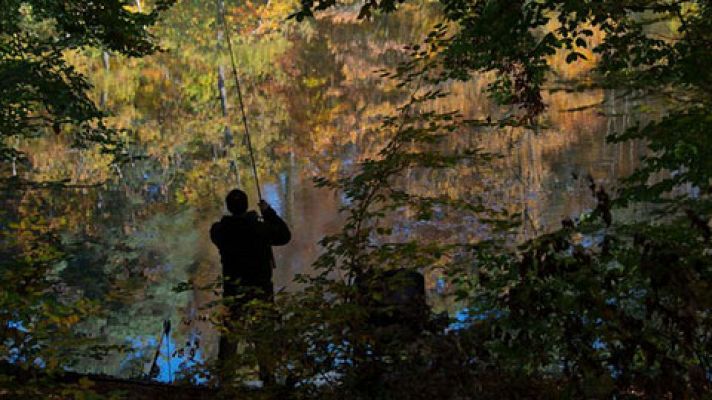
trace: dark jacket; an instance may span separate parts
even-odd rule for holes
[[[272,292],[272,265],[271,246],[285,245],[291,240],[291,234],[289,228],[273,209],[269,208],[263,212],[263,221],[259,220],[256,212],[251,211],[239,216],[225,216],[211,227],[211,239],[218,248],[220,253],[223,270],[223,276],[225,280],[224,291],[225,296],[235,296],[240,290],[240,286],[255,287],[261,288],[266,291]]]

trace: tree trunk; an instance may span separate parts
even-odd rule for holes
[[[225,75],[224,68],[222,65],[218,65],[218,88],[221,102],[221,106],[222,112],[223,117],[227,117],[228,113],[227,91],[225,85]]]
[[[225,69],[223,65],[218,65],[218,90],[221,102],[221,108],[223,117],[227,120],[229,114],[228,112],[229,106],[227,94],[227,90],[225,84]],[[222,43],[224,36],[221,23],[224,13],[224,0],[216,0],[217,8],[217,21],[216,28],[217,50],[219,55],[222,51]],[[227,148],[234,146],[234,137],[227,122],[224,128],[223,146]]]
[[[110,55],[107,51],[103,51],[102,55],[102,59],[104,68],[106,72],[110,71]]]

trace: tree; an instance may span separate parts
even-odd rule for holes
[[[439,397],[660,397],[665,396],[703,398],[710,387],[711,339],[708,334],[710,299],[707,294],[712,274],[710,251],[709,165],[710,73],[703,67],[711,61],[712,7],[705,1],[487,1],[441,0],[444,18],[421,44],[412,46],[411,59],[389,76],[415,88],[412,102],[400,109],[404,129],[397,129],[399,118],[385,118],[384,128],[392,137],[378,158],[364,161],[355,175],[336,182],[319,181],[344,192],[350,201],[344,231],[323,241],[328,250],[318,263],[327,272],[312,280],[306,293],[329,298],[327,302],[300,300],[305,304],[320,304],[311,329],[322,332],[323,370],[335,369],[341,372],[332,390],[355,397],[424,397],[437,384]],[[434,207],[453,202],[444,199],[418,197],[398,189],[400,173],[415,166],[448,168],[464,158],[442,159],[436,149],[425,147],[443,134],[470,125],[491,127],[520,126],[541,129],[541,117],[546,109],[542,93],[553,80],[552,57],[564,57],[567,64],[581,61],[590,46],[598,60],[592,72],[573,81],[556,82],[570,90],[614,88],[656,106],[656,114],[624,131],[611,134],[609,141],[644,140],[651,151],[614,197],[590,178],[589,186],[598,206],[578,221],[562,220],[562,228],[519,245],[516,249],[476,242],[444,249],[419,240],[389,244],[390,230],[380,224],[405,204],[423,212],[418,218],[428,220]],[[425,265],[457,248],[447,265],[459,299],[467,306],[455,330],[398,342],[382,354],[380,339],[368,333],[363,317],[370,311],[359,306],[350,278],[368,269]],[[489,94],[510,111],[504,117],[470,122],[449,114],[451,124],[437,125],[449,115],[432,114],[419,102],[441,95],[438,88],[450,80],[469,80],[477,73],[492,73]],[[642,202],[660,205],[645,217],[631,222],[621,219],[622,207]],[[306,1],[295,15],[298,20],[341,3],[334,0]],[[359,16],[367,18],[374,12],[394,12],[400,1],[365,1]],[[367,385],[357,377],[365,371],[375,372]],[[401,138],[409,136],[422,146],[402,145]],[[348,279],[332,279],[334,271],[342,271]],[[483,214],[482,204],[473,204],[468,209]],[[473,154],[478,163],[488,158]],[[591,39],[596,34],[602,39],[595,44]]]
[[[101,313],[98,302],[78,295],[65,279],[71,250],[61,239],[60,230],[73,217],[66,211],[56,218],[51,215],[52,198],[62,198],[62,182],[27,182],[23,173],[28,167],[17,162],[26,161],[18,146],[20,141],[56,134],[79,148],[95,147],[114,155],[113,161],[121,160],[120,129],[107,126],[104,120],[106,116],[89,97],[90,84],[68,59],[72,52],[91,47],[138,58],[158,50],[150,30],[162,12],[171,5],[171,1],[158,0],[149,13],[135,12],[129,1],[109,0],[100,1],[6,1],[0,14],[0,161],[4,170],[12,162],[12,175],[3,181],[2,237],[0,275],[2,283],[0,298],[0,330],[3,340],[0,350],[3,367],[3,394],[40,396],[42,379],[24,383],[14,374],[5,375],[6,363],[11,363],[15,371],[39,368],[49,375],[63,371],[80,357],[93,357],[103,353],[91,335],[77,330],[77,324]],[[47,197],[37,196],[33,189],[52,189]],[[103,277],[96,276],[98,290],[105,290]],[[62,390],[49,381],[50,389],[55,392]]]
[[[0,76],[2,82],[0,89],[0,159],[5,162],[22,159],[22,154],[9,139],[16,138],[35,138],[46,134],[66,135],[78,148],[98,144],[108,151],[120,155],[117,129],[106,126],[103,121],[104,114],[86,95],[91,84],[65,59],[68,52],[88,47],[95,47],[134,57],[139,57],[154,52],[158,49],[150,32],[160,13],[169,7],[172,1],[158,0],[150,13],[133,12],[128,1],[112,0],[95,2],[75,1],[13,1],[5,2],[0,19]]]

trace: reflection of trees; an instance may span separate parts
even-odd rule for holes
[[[141,60],[112,57],[110,71],[102,66],[102,53],[94,51],[71,54],[73,61],[94,78],[102,107],[112,113],[111,123],[136,130],[125,135],[133,161],[110,167],[107,158],[95,149],[72,151],[69,143],[58,139],[27,141],[22,143],[32,154],[27,167],[18,172],[40,180],[67,179],[72,183],[106,183],[100,187],[68,192],[59,197],[54,193],[31,193],[37,201],[24,203],[16,212],[21,219],[39,211],[49,211],[54,229],[63,232],[63,240],[75,253],[62,272],[63,280],[86,297],[103,300],[112,318],[91,321],[78,329],[98,335],[105,335],[109,343],[124,344],[129,337],[156,334],[164,318],[173,319],[176,327],[184,326],[176,319],[194,300],[189,295],[172,293],[172,287],[196,273],[208,276],[196,253],[207,246],[200,243],[200,232],[208,230],[206,226],[196,227],[196,220],[205,218],[192,209],[212,209],[230,182],[226,160],[239,154],[238,148],[227,153],[219,151],[223,144],[220,129],[226,120],[217,112],[214,85],[216,61],[227,56],[216,54],[213,27],[215,10],[204,2],[184,2],[170,13],[161,33],[172,52]],[[279,77],[269,61],[288,44],[278,33],[265,38],[245,39],[238,45],[238,57],[253,89],[248,106],[270,118],[253,119],[256,131],[278,132],[273,122],[283,118],[278,101],[267,94],[261,86]],[[101,362],[83,361],[83,368],[115,373],[122,356],[118,354]],[[272,134],[256,138],[257,151],[265,152],[279,136]],[[254,57],[256,47],[266,56]],[[230,12],[235,19],[241,10],[235,9]]]
[[[302,55],[291,64],[302,84],[292,88],[290,106],[294,131],[298,132],[299,147],[294,151],[310,149],[314,153],[333,156],[330,163],[320,162],[319,174],[332,175],[355,159],[371,156],[383,139],[369,134],[369,123],[392,111],[399,98],[398,91],[381,86],[374,90],[374,70],[390,65],[398,60],[401,46],[426,31],[429,19],[427,13],[414,17],[407,8],[387,19],[378,19],[374,22],[357,21],[352,15],[341,11],[329,13],[317,22],[316,30],[329,39],[315,43],[303,42],[291,52]],[[563,182],[570,174],[583,175],[590,173],[598,180],[609,181],[614,177],[629,174],[631,166],[618,170],[603,171],[599,166],[601,160],[610,159],[612,149],[606,147],[602,136],[605,119],[591,110],[572,112],[563,111],[602,102],[603,98],[599,93],[566,94],[553,92],[546,100],[552,107],[548,115],[550,128],[534,134],[523,129],[513,129],[503,132],[487,132],[485,142],[478,139],[485,133],[473,131],[471,136],[448,144],[453,148],[478,146],[507,156],[495,163],[489,171],[461,169],[445,173],[441,171],[426,176],[410,175],[411,186],[423,186],[423,194],[447,194],[453,198],[469,196],[472,191],[482,193],[487,185],[491,204],[508,204],[512,212],[522,212],[526,223],[538,229],[555,224],[563,217],[578,213],[590,203],[580,203],[580,198],[588,198],[585,187],[579,182]],[[478,119],[505,114],[507,110],[495,106],[482,94],[489,80],[486,76],[466,83],[449,83],[446,89],[452,94],[433,105],[437,111],[458,110],[467,118]],[[582,72],[571,70],[556,57],[558,74],[569,77]],[[572,171],[565,171],[561,164],[563,160],[570,161]],[[317,69],[311,59],[323,60]],[[581,148],[578,143],[590,143],[594,145]]]
[[[289,129],[298,158],[309,158],[316,154],[319,158],[312,167],[316,175],[334,176],[353,163],[356,158],[365,156],[376,150],[384,138],[375,137],[373,130],[381,117],[393,111],[396,104],[403,100],[401,91],[380,81],[374,71],[392,66],[403,58],[403,46],[422,37],[426,32],[431,19],[436,15],[434,9],[406,6],[403,14],[392,18],[376,18],[372,21],[358,21],[353,10],[344,10],[326,15],[314,22],[315,34],[297,42],[282,59],[283,68],[290,76],[292,80],[279,89],[285,97],[289,113]]]
[[[73,53],[74,62],[93,76],[102,105],[113,114],[111,123],[134,130],[123,135],[134,159],[122,165],[107,166],[107,158],[95,149],[78,152],[59,139],[26,142],[31,168],[20,171],[42,179],[68,179],[72,182],[107,182],[103,187],[73,191],[57,197],[47,192],[33,194],[51,203],[52,222],[77,254],[62,272],[65,280],[91,298],[105,299],[114,317],[81,329],[102,332],[121,344],[128,336],[157,334],[164,318],[171,318],[178,327],[178,320],[212,299],[210,293],[176,294],[169,289],[178,282],[193,276],[198,284],[207,284],[215,275],[217,262],[214,249],[204,236],[211,218],[219,213],[223,195],[235,180],[229,161],[236,159],[241,181],[250,189],[252,181],[234,103],[228,98],[227,118],[222,112],[217,84],[217,67],[229,65],[226,53],[216,51],[215,3],[211,1],[180,2],[168,15],[158,34],[170,51],[140,60],[113,57],[110,71],[103,69],[100,52]],[[392,113],[405,95],[389,82],[378,82],[374,70],[390,67],[403,58],[402,45],[421,39],[438,15],[428,6],[405,5],[400,13],[368,22],[358,21],[347,11],[333,13],[309,24],[285,25],[276,23],[291,11],[287,2],[272,1],[257,7],[233,6],[226,11],[232,27],[237,60],[246,88],[246,100],[260,176],[299,233],[293,256],[302,260],[279,259],[285,267],[282,284],[309,265],[320,251],[314,244],[335,219],[340,200],[311,189],[310,178],[314,175],[335,177],[349,169],[354,162],[374,155],[385,139],[372,133],[382,117]],[[515,129],[496,133],[478,128],[443,145],[451,149],[478,147],[507,155],[484,170],[461,166],[449,171],[411,171],[404,182],[411,191],[426,196],[440,194],[463,199],[485,196],[490,204],[506,205],[511,212],[522,212],[525,229],[542,230],[589,205],[585,185],[568,178],[572,174],[591,174],[599,181],[626,174],[634,164],[635,148],[619,149],[604,144],[602,136],[607,124],[623,124],[622,117],[607,120],[591,111],[565,113],[560,111],[599,102],[607,96],[601,93],[554,94],[550,97],[549,128],[536,134]],[[453,94],[433,104],[438,111],[459,110],[465,118],[478,119],[504,114],[508,111],[494,107],[481,93],[487,82],[485,76],[466,84],[449,82],[447,89]],[[397,228],[431,240],[476,241],[487,232],[473,220],[460,220],[456,214],[445,213],[431,222]],[[236,146],[226,146],[224,127],[232,127]],[[37,206],[27,203],[18,215],[37,213]],[[232,97],[232,79],[225,79],[225,92]],[[104,363],[113,372],[121,356]]]
[[[447,145],[452,150],[477,147],[504,156],[495,160],[486,168],[473,169],[459,166],[447,171],[413,171],[408,175],[409,189],[428,196],[441,194],[453,198],[471,199],[483,195],[487,204],[507,207],[511,213],[522,213],[523,238],[555,228],[566,217],[576,217],[584,210],[594,205],[584,178],[589,174],[598,182],[612,186],[617,178],[632,173],[641,150],[629,142],[625,149],[605,143],[606,124],[629,124],[628,115],[633,109],[622,110],[625,117],[604,117],[592,109],[574,112],[568,110],[602,102],[605,98],[602,92],[574,93],[551,93],[546,100],[549,106],[547,127],[536,132],[520,128],[495,129],[473,128],[470,133],[450,140]],[[466,119],[482,120],[501,111],[483,98],[481,81],[474,80],[466,84],[456,84],[449,87],[450,95],[437,101],[433,107],[438,110],[460,110]],[[452,239],[458,241],[474,240],[487,231],[471,226],[473,221],[462,221],[458,224],[448,225],[448,219],[441,219],[432,224],[426,224],[422,227],[430,238],[449,238],[452,232],[458,232],[459,236]],[[449,222],[457,222],[458,216],[452,215]]]

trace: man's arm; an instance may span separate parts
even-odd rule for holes
[[[286,245],[291,239],[291,233],[287,225],[270,206],[268,203],[263,200],[258,203],[262,213],[266,229],[267,237],[270,245],[277,246]]]

